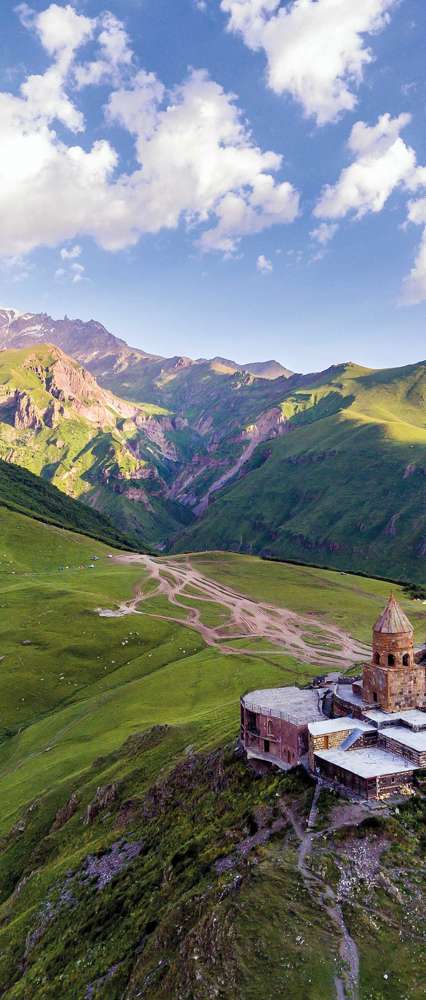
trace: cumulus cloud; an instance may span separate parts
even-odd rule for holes
[[[59,255],[63,264],[55,270],[55,278],[58,280],[70,280],[74,285],[84,280],[89,280],[84,278],[86,269],[84,265],[77,260],[81,257],[82,249],[80,245],[76,244],[68,248],[61,248]]]
[[[74,284],[81,282],[83,278],[85,271],[85,266],[75,263],[71,265],[72,280]]]
[[[393,191],[400,186],[413,189],[420,184],[424,170],[417,166],[415,151],[400,137],[400,131],[410,122],[410,115],[402,114],[394,119],[387,113],[378,118],[377,125],[369,126],[360,120],[353,126],[347,147],[354,157],[353,162],[341,172],[339,179],[335,185],[326,185],[314,210],[314,215],[320,219],[341,219],[351,213],[358,219],[370,212],[380,212]]]
[[[120,31],[115,18],[93,22],[70,7],[60,8],[55,4],[30,19],[53,63],[42,76],[25,79],[19,96],[0,92],[0,210],[1,216],[0,255],[24,254],[39,245],[56,245],[88,234],[106,249],[117,250],[135,244],[143,234],[184,225],[195,232],[201,249],[234,252],[242,236],[261,231],[272,225],[292,222],[298,211],[298,194],[290,183],[277,176],[282,168],[282,156],[256,146],[235,99],[201,71],[193,71],[181,85],[169,92],[153,74],[134,71],[126,33]],[[107,102],[106,120],[127,130],[133,136],[137,166],[131,174],[120,172],[119,156],[109,141],[100,138],[91,146],[69,143],[54,130],[57,119],[74,132],[84,130],[84,116],[67,95],[75,79],[79,49],[89,39],[102,46],[111,66],[126,65],[127,81],[116,85]]]
[[[323,246],[325,246],[334,236],[338,228],[338,224],[322,222],[310,232],[311,238]]]
[[[262,254],[257,257],[256,267],[259,273],[263,274],[267,274],[273,271],[273,266],[272,261],[263,254]]]
[[[246,45],[254,51],[264,51],[267,62],[267,79],[269,87],[277,94],[288,93],[301,104],[306,114],[314,117],[319,125],[336,120],[343,112],[353,110],[357,102],[355,90],[362,81],[364,69],[373,59],[373,53],[366,43],[366,37],[382,30],[388,23],[391,11],[398,0],[296,0],[282,6],[281,0],[220,0],[220,8],[229,15],[228,29],[241,35]]]
[[[70,4],[63,6],[53,3],[42,12],[36,13],[25,2],[17,7],[17,11],[24,26],[35,30],[45,51],[63,66],[69,66],[76,51],[92,37],[95,27],[96,21],[83,15],[77,13]]]
[[[90,85],[103,83],[111,79],[119,82],[122,69],[131,65],[133,58],[133,54],[127,33],[122,23],[111,12],[107,12],[98,19],[98,24],[101,28],[98,38],[98,55],[94,60],[75,67],[75,77],[78,88]]]
[[[393,191],[399,190],[406,195],[426,187],[426,168],[418,164],[415,151],[401,137],[400,133],[410,122],[411,116],[405,113],[394,118],[384,113],[372,127],[361,121],[353,126],[347,146],[354,158],[351,164],[343,169],[335,185],[326,185],[314,210],[314,214],[318,219],[331,220],[340,220],[348,216],[358,220],[367,214],[381,212]],[[401,301],[407,304],[417,303],[426,299],[426,231],[425,227],[412,269],[403,282]],[[426,196],[409,200],[407,221],[426,227]],[[336,228],[337,222],[325,221],[310,233],[323,244],[328,241],[329,233]]]
[[[242,236],[261,231],[274,224],[294,221],[298,210],[298,195],[289,182],[277,182],[273,176],[282,166],[282,157],[270,151],[263,152],[253,142],[232,95],[228,94],[203,71],[193,71],[185,82],[169,94],[153,74],[138,73],[130,89],[117,91],[111,96],[107,108],[108,119],[122,125],[135,135],[137,156],[143,173],[134,175],[132,188],[145,231],[155,232],[164,226],[174,229],[182,217],[189,225],[207,222],[214,216],[217,222],[202,233],[199,243],[203,249],[233,252]]]
[[[403,283],[401,298],[402,303],[409,304],[417,304],[426,300],[426,196],[419,199],[410,201],[408,205],[408,221],[424,227],[422,235],[413,266]],[[423,185],[426,186],[426,178]]]
[[[66,261],[70,260],[74,260],[81,256],[82,250],[81,246],[77,244],[68,248],[62,248],[60,251],[60,256],[62,260]]]
[[[404,279],[401,298],[402,303],[410,305],[417,304],[426,300],[426,226],[423,230],[422,237],[417,252],[414,264],[408,276]]]
[[[38,14],[26,4],[22,4],[16,9],[23,25],[36,33],[43,48],[53,61],[44,74],[29,75],[21,87],[21,93],[26,105],[21,107],[22,114],[29,121],[39,119],[50,121],[57,119],[73,132],[83,131],[84,125],[84,118],[66,92],[75,55],[78,49],[90,40],[95,30],[96,21],[78,13],[69,5],[62,7],[54,3]],[[1,94],[0,99],[4,106],[7,95]]]

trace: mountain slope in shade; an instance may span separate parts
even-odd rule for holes
[[[108,519],[87,505],[71,498],[48,482],[22,468],[0,460],[0,508],[6,508],[10,511],[25,515],[29,518],[95,538],[115,546],[133,547],[134,542],[121,533]]]

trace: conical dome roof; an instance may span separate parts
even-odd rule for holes
[[[392,594],[389,599],[384,611],[378,619],[374,627],[374,633],[397,634],[403,634],[407,633],[412,634],[414,630],[408,618]]]

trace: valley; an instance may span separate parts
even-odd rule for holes
[[[226,359],[161,358],[133,348],[96,323],[0,310],[0,457],[33,472],[106,516],[131,545],[164,553],[222,549],[359,572],[422,584],[425,578],[426,540],[425,410],[426,362],[404,368],[373,371],[348,362],[318,373],[294,374],[270,361],[261,371],[254,365],[241,368]]]

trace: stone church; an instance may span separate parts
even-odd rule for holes
[[[364,665],[362,677],[348,682],[345,678],[320,688],[299,689],[294,687],[253,691],[241,698],[241,740],[249,757],[261,758],[284,769],[300,763],[325,780],[348,789],[353,794],[362,798],[380,798],[410,790],[413,785],[416,771],[426,767],[426,665],[424,652],[415,653],[413,626],[392,594],[373,628],[371,661]]]
[[[365,703],[373,706],[378,705],[386,712],[392,713],[402,709],[409,709],[423,706],[425,699],[425,667],[415,662],[413,635],[413,629],[407,617],[392,594],[385,609],[373,628],[372,662],[364,667],[362,691],[362,698]]]

